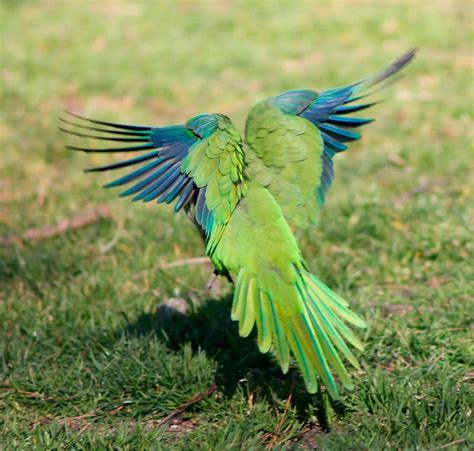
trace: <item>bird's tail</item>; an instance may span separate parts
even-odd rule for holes
[[[248,336],[256,323],[258,331],[258,346],[261,352],[268,352],[273,345],[274,352],[284,373],[288,371],[291,350],[301,370],[309,393],[315,393],[318,388],[317,375],[319,375],[333,397],[339,396],[333,372],[338,376],[342,384],[347,388],[352,388],[350,377],[344,365],[342,357],[355,367],[359,368],[357,360],[349,348],[348,344],[359,350],[363,350],[363,345],[345,323],[362,328],[366,326],[364,321],[348,308],[348,303],[330,289],[315,276],[302,267],[294,266],[292,279],[283,278],[275,268],[264,267],[255,275],[242,268],[238,275],[232,309],[232,319],[239,322],[239,332],[241,336]]]

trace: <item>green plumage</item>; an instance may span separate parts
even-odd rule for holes
[[[320,182],[322,170],[321,155],[323,151],[323,144],[321,133],[311,122],[297,116],[285,114],[272,103],[272,99],[267,99],[254,107],[249,114],[246,125],[246,141],[250,147],[246,154],[248,164],[247,173],[249,178],[257,181],[268,189],[280,206],[286,219],[291,226],[305,227],[316,222],[319,206],[315,201],[315,190]]]
[[[124,125],[86,119],[75,115],[81,122],[62,121],[75,128],[62,130],[81,137],[88,136],[78,132],[77,128],[99,132],[98,139],[136,143],[128,147],[106,149],[70,148],[90,152],[138,151],[143,153],[137,157],[90,170],[103,171],[132,167],[133,171],[105,185],[109,187],[129,185],[121,196],[133,195],[135,200],[175,203],[175,210],[184,209],[201,230],[206,244],[206,250],[217,272],[232,278],[235,288],[231,317],[239,323],[239,335],[248,336],[256,324],[258,348],[264,353],[272,349],[283,371],[287,372],[293,355],[302,373],[308,391],[312,393],[318,390],[318,376],[333,397],[339,396],[335,375],[345,387],[352,388],[350,377],[344,365],[344,359],[358,369],[357,359],[347,344],[361,352],[363,345],[347,325],[363,328],[366,323],[349,309],[348,303],[331,290],[308,270],[293,231],[315,223],[334,176],[333,157],[348,148],[347,143],[361,138],[352,129],[373,121],[346,115],[368,108],[371,104],[357,102],[368,95],[366,90],[385,80],[406,65],[414,56],[413,50],[402,57],[378,75],[350,85],[318,93],[310,90],[288,91],[262,101],[253,108],[247,118],[244,143],[228,117],[220,114],[204,114],[193,117],[183,125],[156,127]]]

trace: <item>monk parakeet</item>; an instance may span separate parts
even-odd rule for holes
[[[352,384],[344,360],[359,368],[350,346],[360,351],[364,347],[348,325],[363,328],[366,323],[350,309],[348,303],[312,274],[305,261],[294,233],[296,229],[315,224],[334,177],[333,157],[349,148],[347,144],[362,137],[354,130],[374,120],[351,115],[374,105],[366,99],[373,91],[410,62],[416,53],[412,49],[380,73],[349,85],[319,92],[308,89],[289,90],[261,101],[251,109],[246,122],[244,140],[227,116],[215,113],[196,115],[183,124],[159,127],[120,124],[89,119],[73,114],[64,123],[63,131],[77,136],[124,143],[122,147],[92,149],[74,146],[67,148],[87,152],[110,152],[137,153],[132,158],[85,170],[92,172],[125,169],[125,174],[106,184],[106,188],[127,186],[119,195],[137,201],[174,204],[174,211],[184,210],[200,230],[204,239],[206,253],[211,259],[216,273],[227,276],[235,285],[231,317],[238,322],[240,335],[247,338],[256,324],[258,349],[264,354],[272,349],[284,373],[288,371],[291,353],[300,367],[308,392],[317,392],[319,376],[332,397],[338,396],[335,374],[344,387],[351,388]]]

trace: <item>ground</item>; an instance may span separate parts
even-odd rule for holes
[[[472,351],[473,275],[472,259],[473,205],[473,7],[469,2],[263,2],[194,2],[2,1],[0,18],[2,71],[0,141],[0,447],[4,449],[226,449],[275,447],[337,449],[472,449]],[[64,149],[65,139],[56,128],[62,107],[107,120],[160,125],[181,122],[195,113],[214,111],[231,116],[242,130],[247,110],[262,97],[295,87],[330,88],[368,75],[413,46],[420,48],[416,62],[406,71],[405,78],[381,95],[387,100],[372,111],[378,121],[366,128],[363,140],[337,159],[336,178],[318,227],[300,235],[303,251],[312,270],[353,305],[370,325],[362,337],[367,349],[360,355],[362,370],[355,373],[355,390],[344,392],[339,402],[331,402],[325,392],[309,396],[295,367],[283,376],[272,357],[258,353],[254,337],[242,340],[229,317],[231,288],[224,279],[211,293],[205,287],[211,269],[206,264],[175,266],[166,264],[204,255],[200,237],[186,218],[163,206],[132,204],[99,187],[111,178],[107,175],[83,175],[82,168],[106,161],[103,156],[78,154]],[[157,307],[172,298],[187,311],[172,315]]]

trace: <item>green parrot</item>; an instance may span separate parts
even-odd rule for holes
[[[364,328],[366,323],[350,309],[348,303],[312,274],[301,253],[294,231],[315,224],[334,177],[333,157],[348,148],[346,143],[357,140],[362,136],[353,130],[374,120],[350,115],[374,105],[363,100],[374,91],[374,85],[381,86],[415,57],[412,49],[378,74],[349,85],[320,92],[307,89],[290,90],[264,100],[253,107],[247,117],[244,141],[229,118],[222,114],[198,114],[184,124],[161,127],[128,125],[88,119],[69,112],[70,118],[63,118],[63,131],[77,136],[124,143],[125,147],[91,149],[67,145],[69,149],[87,152],[139,152],[132,158],[85,170],[91,172],[130,168],[129,172],[106,184],[105,188],[128,186],[118,195],[137,201],[174,204],[174,211],[184,210],[201,231],[205,244],[205,249],[215,268],[215,273],[230,278],[235,286],[230,317],[239,323],[239,334],[247,338],[256,324],[258,349],[265,354],[272,348],[284,374],[288,371],[291,353],[301,370],[308,392],[316,393],[320,377],[333,399],[338,397],[335,374],[345,388],[353,387],[344,360],[359,369],[357,360],[349,345],[361,352],[364,346],[347,325]],[[82,130],[98,132],[92,135]]]

